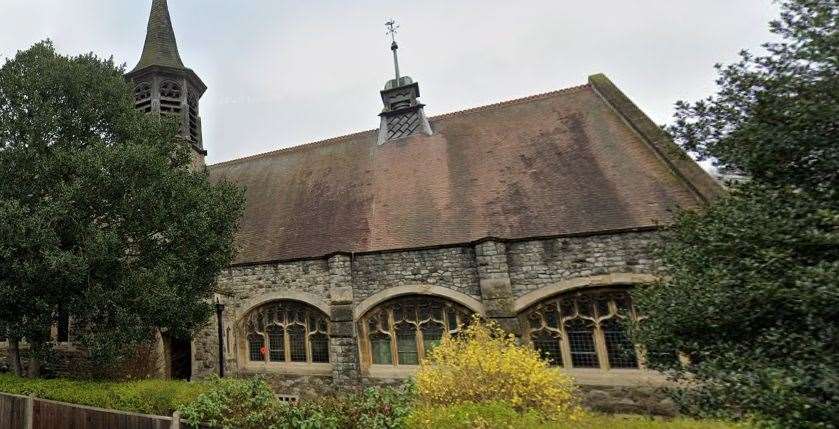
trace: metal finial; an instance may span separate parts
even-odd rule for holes
[[[394,43],[396,43],[395,37],[398,32],[399,26],[395,20],[391,19],[385,23],[385,25],[388,29],[386,33],[387,34],[391,36],[393,44]]]
[[[391,19],[384,24],[388,29],[386,33],[391,36],[392,40],[391,50],[392,50],[394,59],[395,75],[395,86],[400,86],[400,73],[399,68],[397,51],[398,49],[398,45],[395,39],[399,26],[394,19]]]

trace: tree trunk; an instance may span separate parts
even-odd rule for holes
[[[37,378],[41,376],[42,366],[42,362],[40,357],[40,353],[43,348],[43,344],[33,342],[30,346],[30,356],[27,376],[30,378]]]
[[[8,358],[10,369],[16,376],[23,377],[23,370],[20,357],[19,339],[13,338],[8,338]]]

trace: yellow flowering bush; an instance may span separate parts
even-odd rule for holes
[[[548,363],[540,357],[537,351],[530,347],[517,344],[514,335],[505,333],[495,322],[486,323],[477,318],[457,337],[444,339],[422,363],[415,379],[420,400],[429,405],[440,405],[504,401],[520,412],[535,411],[550,419],[577,419],[584,415],[578,401],[576,387],[572,378],[558,370],[550,368]]]

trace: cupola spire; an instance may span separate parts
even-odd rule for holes
[[[142,54],[139,62],[134,70],[139,70],[146,67],[153,66],[162,66],[174,68],[184,69],[185,67],[180,57],[168,7],[167,0],[153,0],[148,24],[146,37]]]
[[[401,76],[398,59],[398,45],[395,37],[399,26],[393,19],[385,23],[385,25],[392,42],[391,47],[394,63],[395,78],[387,82],[384,88],[380,93],[385,107],[380,114],[381,121],[378,138],[378,144],[380,145],[390,141],[418,134],[431,135],[432,131],[430,124],[424,112],[424,105],[417,100],[420,96],[419,85],[408,76]]]

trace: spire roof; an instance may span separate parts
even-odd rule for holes
[[[133,71],[136,71],[151,66],[162,66],[182,69],[186,68],[181,59],[178,51],[177,44],[168,8],[167,0],[153,0],[147,29],[147,33],[143,51],[139,62]]]

